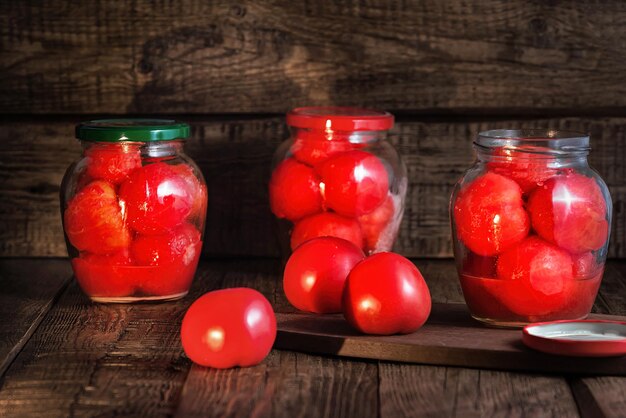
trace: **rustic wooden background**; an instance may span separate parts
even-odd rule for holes
[[[111,115],[173,117],[192,123],[193,137],[186,148],[206,176],[210,195],[205,252],[207,256],[278,256],[278,247],[273,234],[266,189],[272,152],[287,135],[283,115],[292,107],[306,105],[356,105],[386,109],[396,114],[398,122],[390,137],[404,155],[409,169],[410,188],[397,250],[409,256],[451,256],[447,206],[452,185],[472,162],[471,140],[479,130],[503,127],[539,127],[562,128],[591,132],[593,149],[591,163],[609,184],[615,207],[610,256],[622,258],[626,256],[626,1],[610,0],[581,2],[552,0],[424,1],[411,0],[227,1],[180,0],[176,1],[39,1],[2,0],[0,11],[0,256],[65,256],[58,204],[59,185],[65,169],[81,150],[73,135],[73,125],[82,120]]]

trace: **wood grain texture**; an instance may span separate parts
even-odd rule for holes
[[[355,2],[266,0],[241,2],[184,0],[173,2],[130,1],[74,3],[4,1],[0,7],[0,111],[12,113],[86,112],[93,113],[117,113],[136,112],[169,113],[281,112],[302,104],[358,105],[424,112],[472,111],[515,114],[557,109],[622,111],[626,105],[626,78],[623,69],[626,46],[618,41],[625,33],[626,6],[619,0],[583,2],[558,2],[493,0],[469,3],[460,0],[434,1]]]
[[[302,312],[290,314],[277,313],[278,331],[275,347],[317,354],[325,354],[349,357],[395,361],[422,364],[531,372],[594,375],[626,376],[626,357],[610,358],[573,358],[545,354],[526,347],[521,341],[521,331],[517,329],[499,329],[486,327],[472,319],[465,304],[433,304],[429,319],[417,332],[405,335],[374,336],[361,334],[350,327],[341,314],[321,316]],[[618,316],[591,314],[590,319],[626,321],[626,316]]]
[[[72,276],[71,269],[68,261],[63,259],[23,259],[0,259],[0,319],[0,376],[2,376],[13,360],[24,346],[52,306],[58,295],[68,283]]]
[[[626,377],[591,377],[587,378],[571,378],[570,382],[572,390],[579,408],[582,415],[588,417],[623,417],[626,413]],[[608,264],[596,303],[595,311],[620,315],[626,314],[626,262],[613,262]]]
[[[448,203],[453,185],[474,160],[471,143],[478,131],[503,127],[567,129],[591,132],[593,149],[590,156],[590,163],[602,176],[609,186],[614,202],[614,217],[609,253],[610,257],[626,257],[626,118],[486,119],[431,119],[417,120],[401,118],[389,138],[403,155],[408,168],[409,187],[404,218],[395,249],[409,257],[451,257]],[[189,117],[188,121],[192,124],[192,137],[186,145],[187,152],[199,165],[207,181],[209,192],[209,202],[204,250],[204,256],[279,256],[279,248],[269,207],[267,193],[272,155],[276,147],[288,135],[282,117],[245,118]],[[35,120],[26,118],[1,121],[0,138],[4,146],[0,151],[0,213],[0,256],[64,256],[66,252],[61,225],[58,198],[59,187],[65,168],[80,155],[80,146],[73,138],[73,128],[78,119],[70,118]]]
[[[528,417],[578,417],[576,404],[564,378],[556,377],[448,367],[419,366],[419,367],[382,362],[380,366],[380,398],[386,400],[381,406],[381,417],[476,417],[509,416]]]
[[[180,403],[176,417],[229,417],[252,416],[295,417],[376,417],[378,409],[378,372],[376,363],[360,362],[315,356],[299,353],[275,350],[258,366],[242,369],[217,370],[193,366],[182,392]]]
[[[221,286],[223,271],[202,262],[190,297],[174,303],[122,305],[92,304],[79,290],[75,283],[71,284],[53,307],[6,373],[0,391],[0,416],[171,416],[190,364],[183,356],[179,338],[180,322],[189,303],[205,291]]]
[[[189,303],[205,291],[220,287],[250,286],[260,291],[279,309],[288,309],[280,288],[281,270],[280,261],[263,259],[202,261],[189,298],[174,303],[123,305],[98,305],[89,303],[73,283],[65,290],[2,378],[0,389],[0,416],[235,416],[240,415],[269,416],[576,416],[573,394],[584,417],[596,412],[619,417],[624,409],[623,378],[605,377],[571,380],[573,393],[562,378],[470,369],[353,361],[276,350],[260,365],[252,368],[217,371],[194,366],[183,356],[177,336],[182,315]],[[452,260],[420,260],[414,260],[425,274],[435,302],[453,301],[459,298],[458,287],[449,285]],[[32,259],[17,260],[22,266],[23,276],[1,276],[17,282],[39,279],[27,272],[49,271],[58,260],[41,260],[38,265]],[[624,276],[626,262],[611,261],[601,291],[609,299]],[[6,323],[10,311],[1,311],[0,323]]]

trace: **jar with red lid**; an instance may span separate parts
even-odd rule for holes
[[[96,302],[130,302],[148,300],[171,300],[183,297],[189,290],[200,256],[206,215],[207,191],[201,172],[195,164],[183,151],[183,144],[189,135],[189,125],[171,120],[133,119],[106,119],[82,123],[76,127],[76,137],[81,141],[82,156],[67,169],[61,188],[61,207],[63,224],[68,251],[75,277],[84,293]]]
[[[589,136],[580,133],[551,130],[493,130],[480,133],[474,144],[477,160],[456,185],[452,194],[450,207],[455,259],[465,300],[473,317],[487,324],[499,326],[520,326],[526,323],[584,318],[589,314],[600,286],[607,254],[612,212],[612,203],[606,184],[588,164]]]
[[[285,255],[307,240],[323,236],[331,236],[347,239],[368,254],[392,249],[403,213],[407,184],[406,168],[395,149],[387,140],[387,131],[393,127],[394,117],[387,112],[349,107],[304,107],[294,109],[287,114],[286,120],[291,132],[290,138],[279,146],[274,156],[269,192],[271,210],[279,221],[282,248]]]

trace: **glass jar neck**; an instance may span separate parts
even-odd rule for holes
[[[553,168],[582,167],[588,165],[587,158],[587,154],[558,154],[547,152],[534,151],[530,152],[523,149],[510,147],[492,148],[485,149],[475,146],[477,160],[481,163],[520,163],[522,167],[546,165]]]
[[[346,141],[357,144],[365,144],[377,142],[385,139],[387,135],[387,131],[341,131],[329,129],[317,129],[290,127],[291,136],[297,140],[314,141]]]
[[[163,157],[174,156],[181,153],[183,149],[183,140],[165,140],[163,141],[137,142],[133,141],[105,142],[81,141],[84,154],[94,150],[108,150],[120,153],[141,151],[142,157]]]
[[[590,149],[588,135],[565,131],[547,130],[493,130],[480,133],[474,144],[478,160],[487,162],[492,161],[498,161],[505,162],[514,160],[542,164],[557,161],[561,164],[568,165],[585,164]]]

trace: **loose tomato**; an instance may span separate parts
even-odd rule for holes
[[[348,276],[343,293],[343,312],[346,319],[352,326],[364,333],[384,335],[414,332],[424,324],[430,314],[431,306],[431,300],[428,288],[421,274],[415,265],[405,258],[397,254],[383,252],[368,257],[355,266]]]
[[[114,186],[105,181],[96,180],[83,187],[69,202],[64,214],[64,225],[66,234],[71,244],[79,250],[99,254],[105,254],[119,251],[127,248],[130,243],[130,233],[124,224],[122,212]]]
[[[296,223],[291,235],[291,249],[294,250],[301,244],[311,239],[326,236],[330,236],[344,239],[351,242],[360,248],[363,246],[363,237],[360,226],[356,220],[352,218],[348,218],[331,212],[323,212],[305,218]]]
[[[528,206],[533,228],[542,238],[563,248],[573,253],[581,253],[599,249],[604,246],[608,237],[609,225],[607,221],[607,207],[600,188],[594,179],[574,172],[567,175],[552,178],[533,191],[528,200]]]
[[[141,157],[138,145],[125,145],[117,144],[100,144],[92,146],[85,151],[86,161],[87,159],[86,174],[93,179],[100,179],[105,180],[114,184],[118,184],[125,180],[134,169],[141,167]]]
[[[291,158],[280,163],[273,172],[270,181],[269,190],[271,210],[277,217],[295,221],[304,217],[322,211],[322,195],[320,191],[319,179],[314,173],[312,168],[299,162]]]
[[[181,340],[186,355],[194,362],[200,365],[217,368],[245,367],[258,364],[265,358],[271,349],[276,337],[276,320],[271,305],[264,296],[255,290],[247,288],[231,288],[207,293],[195,301],[187,311],[183,319],[181,329]]]
[[[389,178],[385,166],[379,158],[365,151],[354,150],[335,155],[331,157],[317,167],[316,171],[321,179],[320,186],[324,195],[326,205],[341,215],[353,217],[363,215],[371,212],[382,204],[387,197],[389,185]]]
[[[536,236],[531,236],[499,256],[497,264],[497,274],[502,283],[503,288],[499,296],[503,302],[513,313],[528,317],[540,316],[561,311],[568,299],[568,288],[574,279],[572,258],[567,252],[547,242]]]
[[[194,201],[193,191],[189,189],[187,181],[173,168],[163,161],[147,165],[132,172],[128,179],[120,185],[120,201],[126,211],[126,218],[131,228],[136,231],[143,234],[163,234],[184,222],[185,218],[190,214]]]
[[[519,185],[514,181],[498,174],[488,172],[478,177],[459,192],[455,202],[453,215],[458,238],[472,251],[478,255],[492,256],[504,251],[523,240],[528,234],[530,227],[529,217],[523,207],[522,192]]]
[[[342,312],[342,294],[346,278],[351,269],[365,257],[363,251],[350,242],[343,239],[331,237],[323,237],[310,240],[299,246],[290,257],[285,268],[283,278],[283,284],[286,297],[293,306],[301,310],[317,313],[329,313]]]

